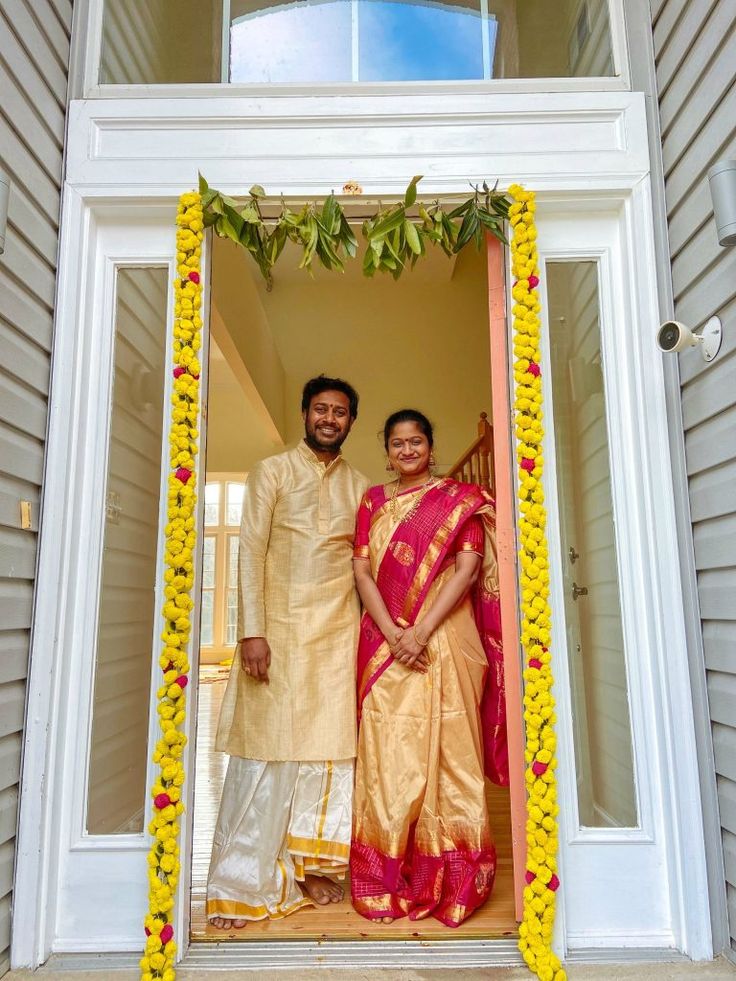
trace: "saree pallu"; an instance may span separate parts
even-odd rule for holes
[[[363,616],[358,660],[360,720],[351,868],[352,901],[357,911],[370,919],[407,916],[415,920],[431,915],[449,926],[457,926],[486,900],[493,886],[496,864],[484,787],[485,772],[500,784],[508,781],[505,735],[504,699],[492,502],[476,487],[445,480],[417,500],[415,491],[397,496],[397,518],[392,517],[382,487],[369,490],[359,512],[356,554],[371,559],[373,575],[395,622],[411,625],[422,617],[454,570],[455,554],[465,550],[483,552],[483,566],[477,589],[457,606],[428,640],[429,673],[416,673],[395,662],[382,636],[368,614]]]

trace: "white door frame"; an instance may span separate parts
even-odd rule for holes
[[[661,361],[653,345],[657,313],[644,96],[625,92],[496,95],[439,91],[435,93],[337,96],[75,101],[69,109],[68,168],[62,232],[47,464],[31,664],[14,909],[13,965],[39,965],[55,949],[70,949],[66,938],[55,936],[57,894],[53,872],[59,847],[57,824],[70,774],[65,767],[80,711],[79,695],[69,673],[78,637],[69,634],[77,582],[84,582],[84,569],[72,563],[77,508],[67,480],[67,468],[90,435],[84,411],[86,353],[78,329],[85,310],[91,243],[96,221],[145,215],[172,222],[177,195],[195,184],[198,169],[225,192],[240,192],[256,179],[290,196],[321,195],[357,179],[369,198],[401,194],[414,172],[426,174],[420,190],[426,194],[466,193],[469,179],[499,178],[502,186],[517,180],[538,191],[541,212],[559,206],[571,212],[604,206],[622,215],[627,284],[632,292],[626,333],[634,386],[624,394],[646,396],[647,427],[630,427],[626,465],[643,471],[640,499],[625,540],[643,542],[645,559],[628,573],[650,617],[647,631],[648,663],[640,691],[633,694],[632,713],[649,714],[656,733],[655,784],[664,783],[666,824],[662,829],[669,860],[673,944],[694,958],[712,957],[694,733],[689,689]],[[588,944],[592,938],[565,936],[564,910],[573,882],[565,880],[566,840],[563,836],[561,941]],[[571,734],[560,724],[560,778],[570,778]],[[115,949],[140,949],[139,929]],[[187,915],[179,904],[177,932],[181,939]],[[561,719],[565,709],[564,681],[557,685]],[[193,747],[191,740],[186,764],[190,796]],[[89,482],[95,474],[81,473],[77,478]],[[571,835],[570,824],[563,818],[564,835]]]

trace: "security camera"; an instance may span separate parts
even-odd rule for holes
[[[666,353],[678,352],[690,346],[696,346],[699,342],[699,338],[683,323],[672,320],[664,323],[660,326],[657,338],[657,342],[660,350]]]
[[[706,362],[712,361],[717,355],[721,345],[722,333],[720,318],[713,316],[699,329],[693,330],[684,324],[674,320],[664,322],[660,327],[657,334],[657,345],[663,353],[674,353],[682,351],[690,347],[700,346],[702,355]]]

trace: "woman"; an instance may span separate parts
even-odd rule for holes
[[[408,409],[390,415],[383,430],[389,468],[397,472],[394,482],[367,491],[358,512],[354,559],[357,586],[364,606],[358,657],[358,697],[360,717],[353,837],[350,862],[353,905],[362,916],[388,923],[407,914],[413,920],[432,915],[448,926],[457,926],[487,899],[493,884],[496,863],[484,789],[484,771],[499,784],[508,783],[493,502],[479,487],[431,475],[433,429],[424,414]]]

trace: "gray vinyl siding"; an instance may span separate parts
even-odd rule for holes
[[[10,178],[11,186],[5,253],[0,256],[0,976],[8,969],[15,839],[17,826],[19,782],[37,542],[39,506],[43,470],[56,269],[59,213],[72,6],[71,0],[0,0],[0,165]],[[20,530],[20,500],[31,501],[33,524],[31,531]]]
[[[673,285],[677,319],[696,327],[715,313],[724,321],[724,343],[718,359],[708,367],[694,350],[680,356],[680,380],[692,524],[722,833],[731,948],[736,951],[736,330],[736,249],[718,246],[706,172],[715,161],[736,155],[736,4],[719,0],[651,0]]]

